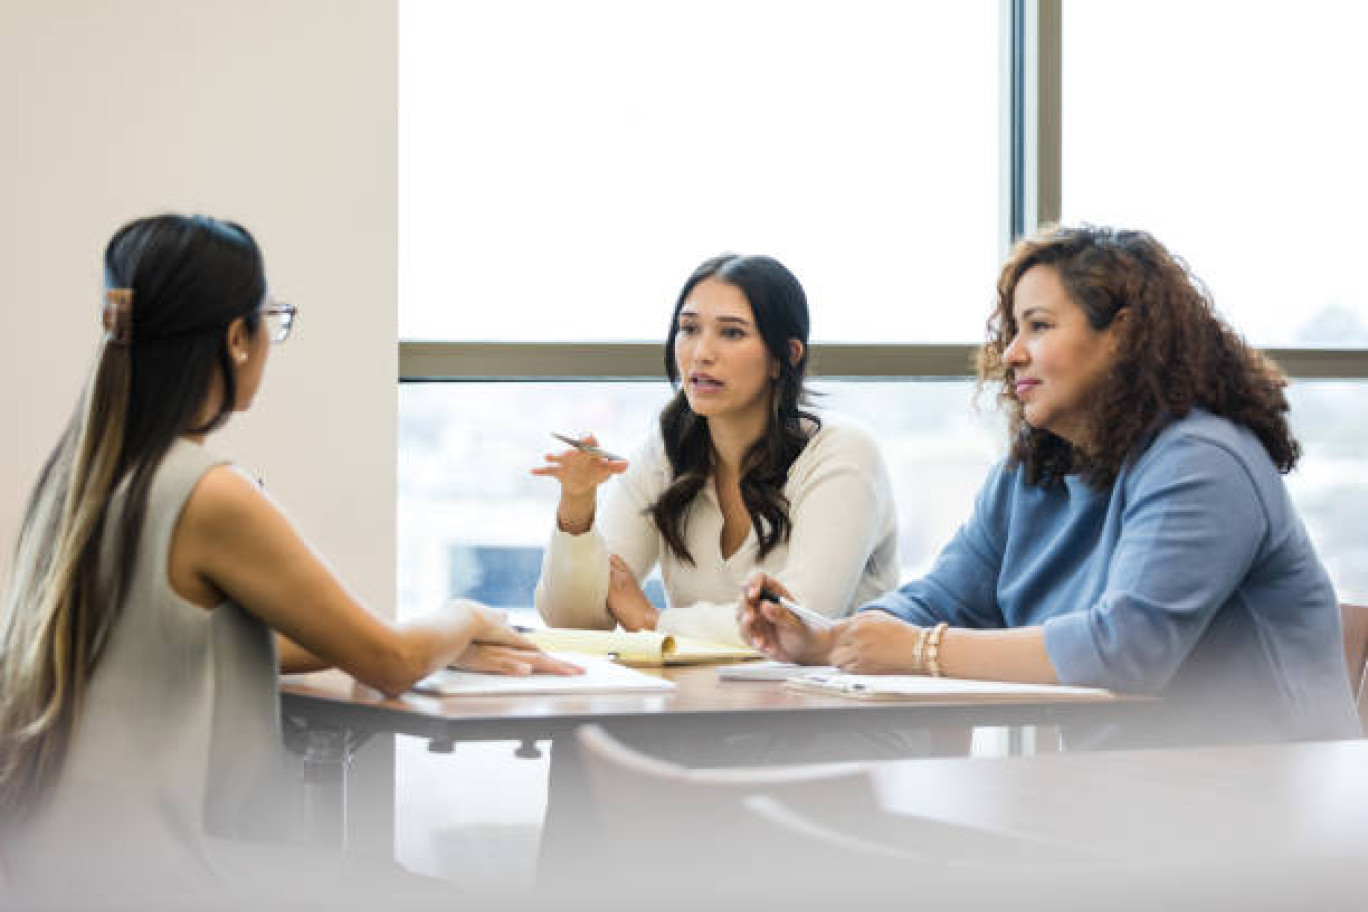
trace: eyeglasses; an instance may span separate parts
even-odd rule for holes
[[[264,316],[269,340],[273,343],[282,343],[288,339],[297,313],[297,306],[269,297],[261,312]]]

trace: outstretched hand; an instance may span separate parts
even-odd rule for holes
[[[562,675],[576,675],[584,673],[582,668],[549,655],[533,647],[525,648],[497,645],[481,642],[471,644],[451,665],[462,670],[518,676],[525,676],[535,673]]]
[[[561,495],[557,510],[557,523],[564,532],[577,535],[587,532],[592,525],[595,511],[597,488],[612,476],[624,472],[629,465],[624,459],[610,459],[571,447],[558,453],[545,453],[545,464],[530,470],[533,475],[556,478],[561,486]],[[597,447],[597,438],[592,434],[585,434],[578,439],[583,443]]]
[[[609,459],[572,448],[567,448],[561,451],[544,453],[545,463],[530,470],[533,475],[556,478],[561,484],[563,496],[577,497],[593,493],[597,487],[614,475],[622,473],[629,466],[625,459]],[[586,434],[577,439],[592,446],[599,446],[594,434]]]
[[[522,676],[537,673],[572,675],[584,673],[580,667],[546,654],[510,626],[503,611],[469,599],[455,599],[445,607],[449,613],[468,616],[474,626],[471,643],[449,665],[464,670]]]

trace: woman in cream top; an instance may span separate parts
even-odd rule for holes
[[[558,478],[562,487],[556,527],[545,555],[535,600],[541,616],[552,626],[659,630],[723,643],[742,644],[736,617],[738,595],[756,567],[780,579],[813,610],[837,618],[898,581],[895,514],[889,478],[872,435],[853,423],[801,409],[809,328],[805,294],[793,274],[772,258],[728,255],[705,261],[688,280],[678,299],[666,347],[667,370],[678,392],[661,414],[658,431],[630,461],[607,459],[575,449],[551,455],[534,473]],[[642,594],[640,583],[659,562],[669,604],[659,615]],[[601,510],[597,506],[597,487],[616,473]]]

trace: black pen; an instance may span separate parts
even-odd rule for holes
[[[780,605],[789,611],[810,629],[817,630],[827,630],[833,626],[832,620],[812,610],[799,605],[791,600],[781,596],[773,590],[766,586],[761,588],[759,595],[760,599],[772,602]]]

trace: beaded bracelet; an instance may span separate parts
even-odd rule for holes
[[[918,636],[914,646],[912,667],[915,674],[921,674],[925,672],[924,656],[930,632],[930,628],[922,627],[918,629]]]
[[[930,634],[926,649],[926,672],[933,677],[941,677],[942,673],[939,664],[939,652],[942,639],[949,625],[942,621],[934,627]]]

